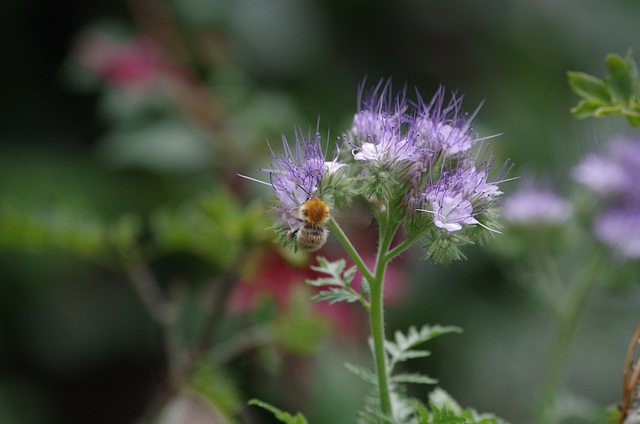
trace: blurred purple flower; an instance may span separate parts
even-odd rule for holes
[[[613,248],[615,256],[620,258],[635,259],[640,259],[640,206],[636,206],[629,208],[613,208],[606,211],[595,220],[594,227],[594,233],[599,240]]]
[[[602,197],[605,202],[601,212],[593,224],[593,231],[597,238],[614,249],[614,255],[620,258],[640,259],[640,139],[620,136],[611,141],[606,152],[588,154],[579,166],[575,168],[573,172],[574,179],[589,188],[597,195]]]
[[[530,226],[541,225],[557,225],[562,224],[569,219],[573,211],[571,204],[548,188],[535,185],[531,183],[525,185],[517,191],[504,199],[502,203],[502,215],[504,219],[513,224]]]
[[[598,195],[605,197],[621,197],[626,202],[640,203],[640,189],[638,185],[640,178],[640,140],[624,137],[618,137],[611,142],[607,151],[603,153],[592,153],[586,156],[582,162],[573,170],[572,175],[575,180],[589,188]]]
[[[593,153],[586,156],[580,164],[573,169],[572,176],[575,181],[586,186],[595,193],[602,196],[609,195],[620,192],[625,183],[625,176],[623,168],[617,163],[610,158],[601,156]]]

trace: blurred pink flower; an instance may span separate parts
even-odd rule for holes
[[[307,265],[299,268],[295,267],[274,251],[270,251],[260,259],[254,276],[237,281],[229,301],[228,308],[231,313],[244,313],[257,306],[262,296],[271,296],[279,308],[286,309],[289,303],[294,285],[303,284],[308,279],[314,279],[326,276],[310,269]],[[365,312],[357,304],[340,303],[330,304],[324,301],[314,303],[314,309],[321,315],[330,319],[337,331],[337,337],[345,339],[352,339],[366,334],[367,325]],[[404,293],[404,277],[401,269],[393,264],[388,265],[385,282],[385,302],[389,305],[397,304],[401,299]],[[362,277],[358,271],[352,283],[352,287],[359,291]],[[374,267],[375,257],[371,255],[363,255],[365,261],[370,268]],[[321,254],[331,261],[342,257],[329,251]],[[352,266],[353,262],[348,258],[347,268]],[[311,258],[311,264],[316,264],[315,259]]]
[[[187,71],[169,60],[158,45],[149,39],[141,38],[123,42],[101,32],[91,30],[80,36],[73,51],[73,57],[82,65],[108,82],[123,88],[135,88],[150,89],[157,83],[159,79],[168,77],[181,79],[187,76]]]

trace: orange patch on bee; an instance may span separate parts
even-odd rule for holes
[[[312,198],[307,201],[301,206],[300,211],[305,222],[310,225],[317,226],[321,226],[325,224],[329,218],[329,208],[326,203],[321,200],[317,198]]]

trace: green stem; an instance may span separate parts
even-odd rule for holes
[[[385,257],[388,261],[397,256],[405,250],[410,247],[419,239],[425,234],[423,232],[408,236],[405,240],[396,246],[392,249],[388,251]]]
[[[333,219],[329,220],[329,225],[332,229],[351,258],[358,269],[366,280],[371,283],[373,279],[373,275],[360,256],[346,235],[337,222]]]
[[[554,302],[557,325],[554,341],[546,372],[538,414],[537,424],[550,424],[554,422],[553,418],[556,401],[560,391],[564,370],[569,352],[572,339],[580,316],[586,304],[590,292],[594,285],[596,274],[601,263],[602,253],[596,252],[597,257],[590,259],[589,264],[573,286],[573,290],[568,290],[564,299],[570,302]]]
[[[363,276],[368,281],[370,288],[370,301],[368,309],[374,347],[374,358],[376,365],[380,403],[382,413],[387,416],[393,416],[390,394],[389,376],[387,358],[384,344],[385,340],[384,327],[384,306],[383,302],[384,284],[384,278],[387,264],[394,257],[410,245],[406,241],[391,251],[389,249],[394,236],[398,228],[398,224],[390,224],[388,219],[380,219],[379,243],[375,267],[373,274],[369,269],[336,221],[332,219],[329,224]]]
[[[387,264],[391,258],[388,254],[389,248],[398,226],[399,225],[391,225],[381,220],[380,234],[378,250],[373,280],[369,282],[371,287],[370,306],[370,321],[373,341],[374,343],[374,357],[376,364],[381,411],[387,416],[393,416],[393,413],[390,396],[390,390],[388,366],[384,343],[385,342],[384,325],[384,307],[383,303],[384,285],[384,278]]]

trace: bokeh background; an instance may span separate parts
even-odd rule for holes
[[[426,99],[442,84],[464,96],[464,106],[471,112],[484,100],[478,119],[481,135],[504,134],[490,142],[499,162],[511,157],[516,166],[513,174],[543,175],[560,189],[569,184],[568,173],[584,153],[627,125],[623,120],[576,121],[568,111],[578,100],[567,85],[566,70],[578,70],[603,76],[605,54],[640,50],[640,3],[633,0],[504,1],[452,0],[357,1],[353,0],[181,0],[7,1],[2,2],[1,51],[0,200],[46,209],[50,204],[91,210],[106,218],[133,212],[147,217],[158,206],[178,204],[217,184],[227,186],[245,203],[270,193],[237,178],[236,172],[259,176],[255,169],[267,163],[264,137],[278,141],[282,132],[292,137],[294,125],[315,126],[319,114],[321,133],[330,128],[336,135],[346,128],[355,110],[358,83],[392,77],[395,87],[417,87]],[[161,379],[165,363],[154,326],[123,277],[62,251],[14,248],[8,242],[0,246],[0,423],[134,423]],[[530,423],[552,332],[551,320],[526,294],[492,249],[466,248],[468,261],[436,267],[419,261],[418,251],[403,257],[406,280],[402,298],[389,307],[389,330],[430,322],[463,326],[464,334],[446,336],[432,345],[433,356],[417,364],[462,404],[498,414],[513,423]],[[566,380],[577,406],[590,402],[599,408],[620,400],[624,353],[638,320],[638,289],[618,293],[599,289],[592,295],[571,350]],[[106,83],[78,65],[77,43],[90,27],[126,38],[144,34],[158,42],[208,97],[191,96],[192,103],[176,106],[158,98],[143,101],[125,94],[128,88]],[[308,414],[312,422],[351,423],[365,388],[341,367],[345,357],[360,357],[353,344],[340,339],[322,343],[305,375]],[[243,397],[270,396],[266,374],[243,374]],[[173,258],[153,264],[155,272],[164,280],[188,266],[189,259]],[[518,186],[514,181],[505,185],[506,192]]]

